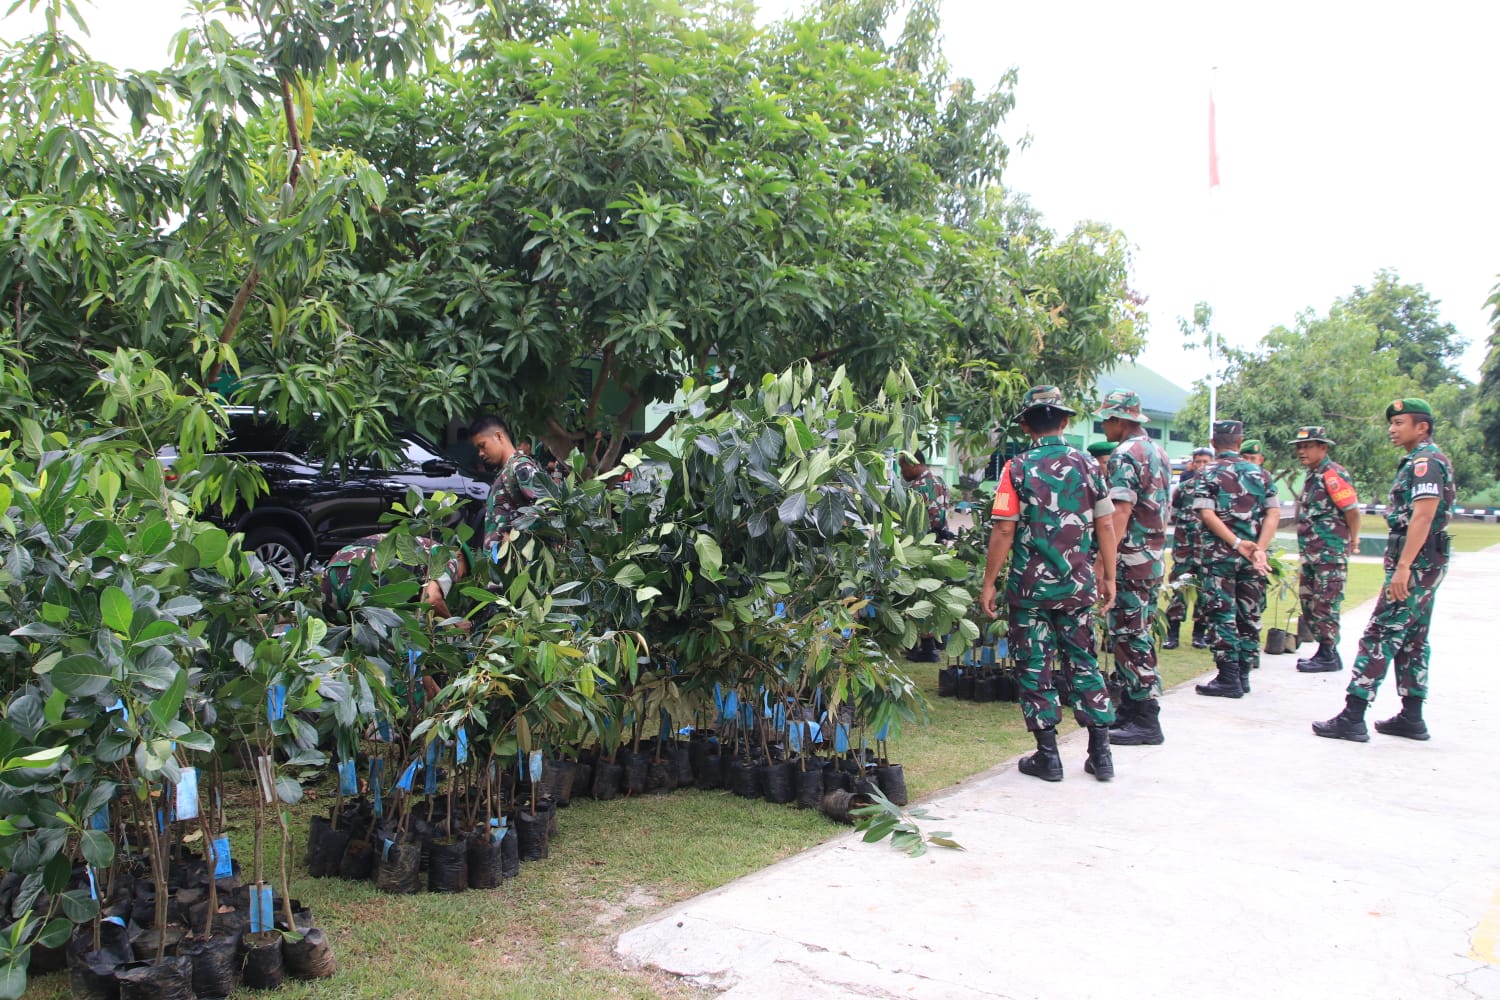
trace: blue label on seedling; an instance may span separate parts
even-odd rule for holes
[[[694,732],[694,727],[690,726],[686,726],[678,730],[678,736],[685,737],[691,737]]]
[[[392,731],[389,721],[383,717],[377,720],[376,728],[378,741],[388,743],[392,741]]]
[[[999,638],[995,645],[996,654],[999,658],[1003,659],[1008,657],[1008,638]]]
[[[339,785],[339,791],[341,795],[351,796],[358,794],[358,786],[355,760],[345,760],[338,765]]]
[[[181,769],[176,789],[174,808],[174,818],[178,821],[185,821],[199,818],[199,797],[198,774],[196,767],[186,767]]]
[[[102,831],[106,831],[109,829],[110,815],[108,803],[90,818],[90,829]]]
[[[442,741],[434,739],[428,746],[424,760],[424,794],[433,795],[437,792],[438,772],[438,763],[442,749]]]
[[[228,836],[214,838],[213,843],[215,858],[214,878],[217,880],[231,877],[233,872],[230,843]]]
[[[800,751],[802,743],[802,727],[800,723],[791,727],[788,731],[788,740],[791,750],[796,751]]]
[[[166,819],[165,810],[161,809],[156,810],[159,833],[164,833],[166,826]]]
[[[852,635],[852,628],[846,627],[841,630],[841,636],[845,639],[849,639]]]
[[[772,716],[772,722],[773,728],[780,730],[785,729],[787,720],[785,706],[778,703],[775,707]]]
[[[286,685],[276,684],[268,688],[267,699],[268,721],[273,722],[284,719],[287,693]]]
[[[781,619],[786,617],[785,610],[785,602],[776,602],[774,609],[773,619]]]
[[[980,661],[981,665],[992,665],[995,661],[995,652],[993,648],[989,646],[984,646],[980,652]]]
[[[737,692],[731,691],[723,696],[720,712],[721,712],[721,717],[727,720],[732,718],[737,715],[739,704]]]
[[[408,662],[408,672],[411,677],[416,677],[418,670],[417,662],[421,655],[421,650],[409,649],[407,658]]]
[[[818,723],[810,721],[806,723],[809,741],[814,744],[819,743],[822,739],[822,732],[821,727]]]
[[[874,595],[866,595],[866,607],[862,610],[861,615],[866,618],[873,619],[877,617],[877,610]]]
[[[659,735],[659,741],[664,744],[670,740],[672,735],[671,718],[665,709],[660,709],[660,716],[661,721]]]
[[[497,843],[504,838],[505,830],[500,819],[492,817],[489,822],[490,830],[490,842]]]
[[[85,865],[89,886],[90,898],[97,900],[98,896],[97,884],[95,874],[92,865]]]
[[[843,724],[837,724],[835,732],[835,750],[840,753],[847,752],[849,748],[848,727]]]
[[[388,838],[382,838],[382,861],[388,861],[391,848],[394,846],[394,841]]]
[[[255,933],[274,930],[274,900],[272,886],[256,886],[251,888],[250,899],[250,918],[251,932]]]
[[[753,705],[746,703],[740,706],[740,716],[741,724],[747,729],[753,728],[755,716]]]
[[[461,726],[455,736],[455,760],[456,764],[461,765],[467,761],[469,745],[466,729]]]
[[[412,761],[407,767],[400,777],[397,782],[397,788],[409,793],[412,789],[412,785],[418,765],[416,761]]]
[[[528,769],[530,781],[534,784],[541,782],[543,760],[543,756],[541,750],[533,750],[528,755]]]
[[[123,927],[127,926],[123,917],[113,915],[111,916],[103,917],[101,922]]]
[[[890,726],[890,723],[888,723],[878,731],[875,737],[877,741],[883,741],[887,740]]]
[[[500,556],[500,544],[498,540],[491,543],[489,552],[492,563],[498,563]]]

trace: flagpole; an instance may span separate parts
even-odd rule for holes
[[[1209,176],[1207,217],[1208,245],[1204,260],[1208,261],[1210,300],[1212,304],[1216,275],[1213,264],[1215,256],[1214,247],[1216,233],[1214,223],[1214,193],[1219,184],[1217,156],[1214,93],[1216,66],[1210,68],[1209,105]],[[1211,438],[1213,425],[1217,421],[1218,371],[1218,335],[1216,324],[1209,322],[1209,429]]]

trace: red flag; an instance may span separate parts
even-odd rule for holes
[[[1209,181],[1210,190],[1220,185],[1216,145],[1215,110],[1213,96],[1210,91],[1208,127]]]

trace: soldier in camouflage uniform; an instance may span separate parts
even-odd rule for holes
[[[1010,459],[1003,468],[992,507],[992,528],[980,601],[985,614],[996,616],[996,577],[1009,561],[1005,597],[1009,610],[1008,644],[1021,677],[1023,717],[1036,738],[1037,752],[1019,761],[1021,772],[1050,781],[1061,781],[1064,772],[1057,748],[1055,728],[1062,716],[1052,677],[1053,664],[1070,677],[1076,721],[1089,729],[1089,747],[1085,770],[1104,782],[1115,775],[1106,728],[1115,716],[1098,666],[1092,607],[1097,599],[1106,609],[1114,598],[1115,535],[1112,520],[1113,508],[1094,460],[1066,444],[1061,434],[1074,410],[1064,405],[1061,392],[1053,386],[1037,386],[1027,391],[1018,420],[1033,442],[1030,449]]]
[[[922,497],[926,505],[929,530],[942,542],[956,537],[948,527],[949,493],[947,485],[926,463],[924,454],[919,451],[910,456],[903,454],[899,461],[899,470],[906,486]],[[941,659],[934,634],[919,635],[919,643],[907,651],[906,660],[913,662],[937,663]]]
[[[1347,561],[1351,544],[1357,545],[1361,518],[1358,497],[1346,470],[1327,456],[1333,443],[1322,426],[1301,426],[1292,442],[1299,463],[1306,469],[1304,484],[1298,499],[1298,537],[1300,560],[1299,595],[1302,619],[1310,624],[1319,646],[1314,656],[1300,660],[1296,668],[1302,672],[1330,672],[1344,669],[1337,647],[1340,636],[1339,617],[1347,575]]]
[[[1242,443],[1240,451],[1241,456],[1250,463],[1260,467],[1264,467],[1264,455],[1261,442],[1257,439],[1248,439]]]
[[[1210,684],[1196,686],[1197,693],[1208,696],[1238,698],[1249,691],[1250,671],[1259,661],[1261,617],[1269,568],[1266,550],[1273,541],[1280,514],[1273,482],[1263,469],[1242,459],[1238,451],[1243,439],[1243,425],[1237,420],[1220,420],[1213,425],[1213,443],[1217,456],[1215,462],[1195,480],[1193,506],[1203,521],[1206,531],[1200,599],[1204,599],[1218,674]]]
[[[1201,586],[1201,553],[1204,529],[1201,520],[1192,507],[1193,481],[1208,465],[1213,457],[1212,449],[1201,448],[1194,451],[1190,465],[1181,475],[1178,486],[1171,498],[1173,533],[1172,566],[1168,578],[1169,584],[1174,584],[1184,576],[1190,576]],[[1187,600],[1185,591],[1175,588],[1167,612],[1168,629],[1162,648],[1175,649],[1179,646],[1181,625],[1187,619]],[[1204,626],[1205,603],[1200,591],[1194,602],[1192,640],[1193,648],[1207,648]]]
[[[1117,745],[1159,745],[1164,742],[1159,716],[1157,657],[1152,627],[1164,574],[1164,549],[1170,506],[1171,469],[1166,453],[1148,437],[1144,426],[1150,419],[1142,410],[1139,395],[1125,388],[1110,391],[1096,416],[1103,420],[1104,433],[1116,445],[1108,465],[1106,483],[1113,506],[1112,520],[1117,538],[1117,598],[1108,613],[1110,641],[1122,685],[1118,724],[1110,733],[1110,743]]]
[[[1376,732],[1418,740],[1431,738],[1421,713],[1428,686],[1429,651],[1427,641],[1436,591],[1445,576],[1449,562],[1450,541],[1446,532],[1456,495],[1452,464],[1431,439],[1434,418],[1430,405],[1420,398],[1394,400],[1386,410],[1391,442],[1406,451],[1395,476],[1386,517],[1390,532],[1384,562],[1385,584],[1359,645],[1343,712],[1328,721],[1312,723],[1316,735],[1365,743],[1369,739],[1363,717],[1390,665],[1394,664],[1402,707],[1395,717],[1375,723]]]
[[[552,480],[533,459],[515,446],[503,421],[492,414],[478,419],[470,429],[471,439],[480,457],[486,464],[499,469],[485,503],[481,549],[492,562],[498,561],[501,549],[519,529],[516,523],[523,508],[532,506],[545,508],[556,503]]]
[[[415,549],[403,555],[394,548],[395,542],[382,546],[388,536],[381,533],[363,537],[339,549],[329,560],[322,584],[324,597],[333,607],[346,608],[357,591],[366,592],[385,583],[384,568],[393,564],[404,569],[422,583],[420,600],[442,618],[451,617],[446,598],[453,584],[467,573],[467,563],[462,551],[451,551],[428,537],[411,537]],[[432,575],[440,559],[443,563],[436,576]]]

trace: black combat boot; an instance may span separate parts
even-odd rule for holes
[[[1108,728],[1112,730],[1118,730],[1127,726],[1134,717],[1140,703],[1133,700],[1126,693],[1121,693],[1116,709],[1116,716],[1114,721],[1110,723]]]
[[[1160,726],[1160,703],[1156,698],[1128,703],[1134,706],[1131,719],[1127,725],[1111,731],[1109,735],[1111,744],[1128,746],[1141,745],[1161,745],[1164,741],[1164,736]]]
[[[1064,775],[1062,763],[1057,748],[1057,735],[1054,728],[1045,728],[1034,733],[1037,751],[1032,755],[1021,758],[1018,763],[1019,770],[1025,774],[1051,782],[1057,782],[1063,780]]]
[[[1114,776],[1114,766],[1110,749],[1110,732],[1107,726],[1100,724],[1093,724],[1088,727],[1088,752],[1085,764],[1085,771],[1095,776],[1096,780],[1103,782],[1111,781]]]
[[[1342,661],[1337,649],[1333,644],[1320,642],[1317,651],[1310,657],[1299,660],[1296,669],[1300,672],[1308,673],[1341,671],[1343,667]]]
[[[1240,662],[1240,681],[1242,694],[1249,694],[1251,690],[1250,685],[1250,674],[1251,670],[1259,667],[1259,653],[1252,654],[1251,660]]]
[[[1390,719],[1375,722],[1374,727],[1380,734],[1397,736],[1419,741],[1426,741],[1430,739],[1430,734],[1422,717],[1422,699],[1408,696],[1402,698],[1402,710]]]
[[[1315,734],[1322,737],[1334,739],[1342,739],[1357,742],[1369,742],[1369,736],[1364,719],[1367,702],[1353,694],[1346,696],[1345,709],[1334,717],[1324,722],[1312,722],[1312,728]]]
[[[1212,697],[1241,698],[1243,694],[1240,677],[1240,669],[1236,663],[1227,659],[1218,661],[1218,674],[1210,683],[1196,685],[1195,689],[1198,694]]]
[[[1162,644],[1162,649],[1175,649],[1179,647],[1180,643],[1180,634],[1182,626],[1182,621],[1169,621],[1166,634]]]
[[[1204,623],[1195,621],[1192,634],[1192,647],[1198,649],[1203,649],[1209,646],[1206,627]]]

